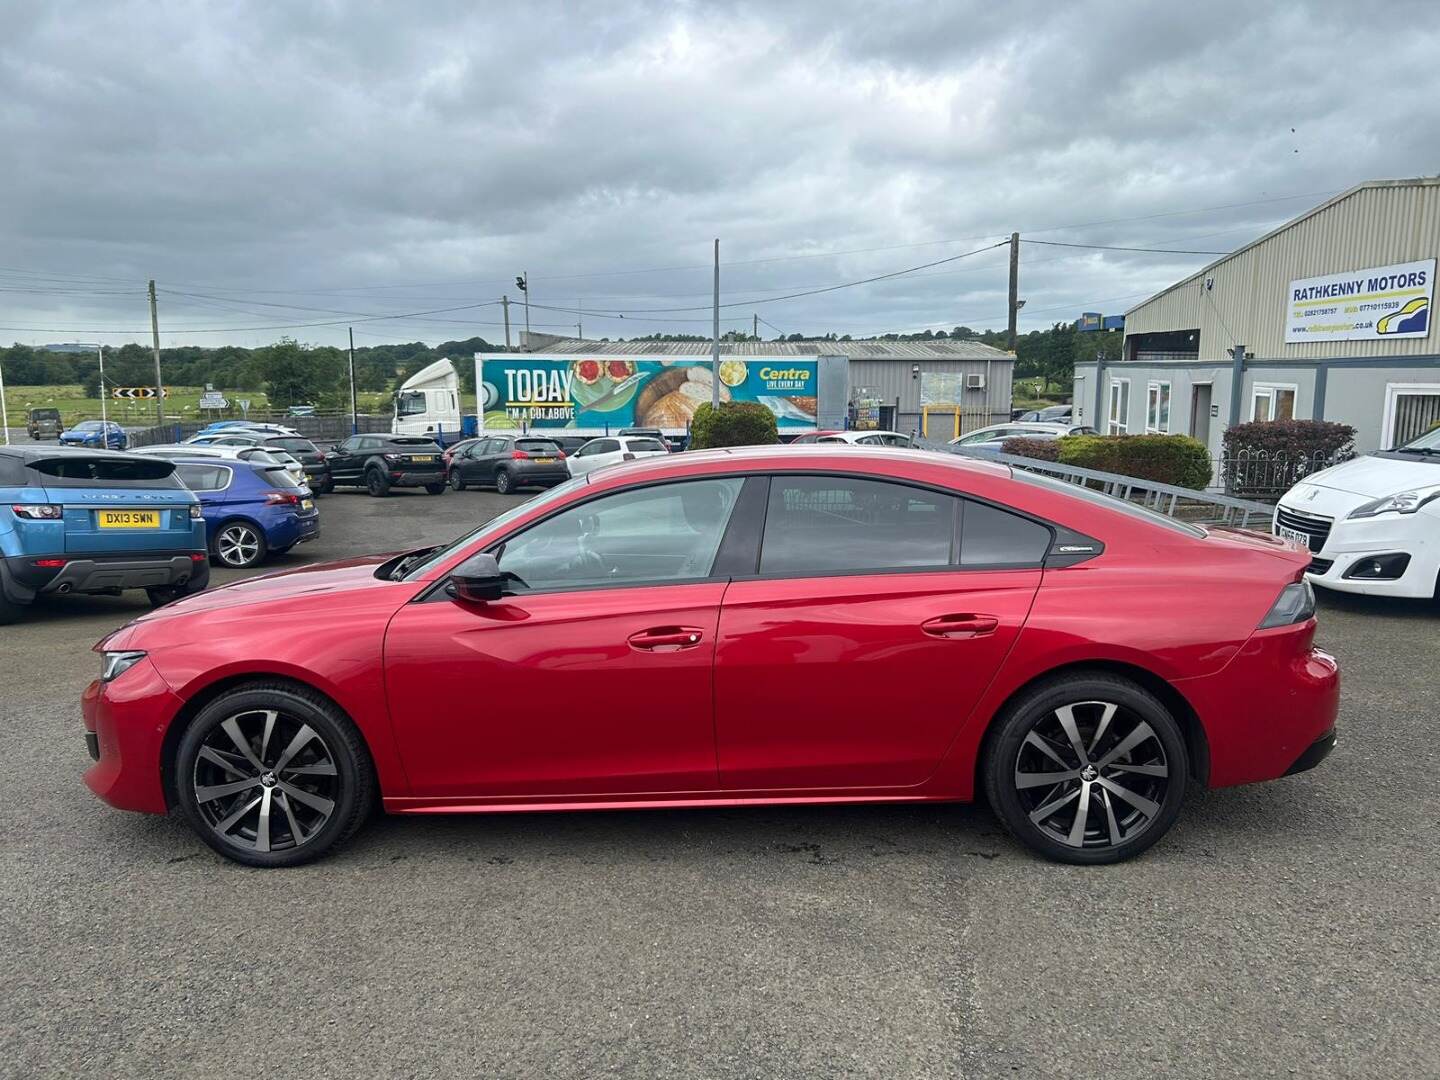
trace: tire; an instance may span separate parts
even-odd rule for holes
[[[455,492],[463,491],[466,487],[466,483],[458,469],[452,469],[449,475],[448,480],[449,485]]]
[[[425,485],[425,490],[428,495],[443,495],[447,490],[447,485],[444,481]]]
[[[994,811],[1016,839],[1050,860],[1081,865],[1113,863],[1135,856],[1160,839],[1174,823],[1185,795],[1190,768],[1184,735],[1177,721],[1154,695],[1129,680],[1099,672],[1066,676],[1037,685],[1008,707],[996,721],[984,763],[984,788]]]
[[[248,520],[234,519],[223,523],[216,533],[213,545],[214,556],[220,565],[234,569],[246,569],[257,565],[264,560],[268,553],[268,546],[263,530]]]
[[[365,477],[367,493],[372,497],[380,498],[388,496],[390,488],[389,480],[378,470],[372,469],[367,472]]]
[[[230,690],[202,709],[182,735],[177,751],[174,776],[177,803],[190,826],[208,846],[231,860],[255,867],[292,867],[318,858],[346,840],[361,826],[375,803],[377,788],[372,762],[362,737],[348,717],[325,698],[307,689],[284,684],[258,683]]]
[[[204,591],[208,587],[209,581],[208,564],[200,563],[196,568],[204,572],[194,575],[182,585],[146,589],[147,596],[152,606],[157,608]]]
[[[514,479],[511,473],[506,469],[501,469],[497,470],[495,481],[496,493],[504,495],[512,493],[515,489]]]
[[[332,494],[335,490],[335,482],[333,477],[327,476],[316,490],[317,494],[324,495]]]

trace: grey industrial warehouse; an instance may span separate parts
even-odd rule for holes
[[[1309,418],[1339,421],[1355,427],[1357,451],[1387,449],[1406,442],[1440,422],[1440,356],[1429,325],[1440,236],[1440,178],[1363,182],[1146,300],[1126,313],[1122,360],[1076,365],[1074,400],[1082,421],[1110,433],[1168,432],[1194,435],[1219,458],[1224,429],[1241,421]]]
[[[721,356],[845,356],[849,388],[835,398],[860,408],[872,406],[878,427],[907,433],[922,432],[936,441],[1010,418],[1014,356],[973,341],[821,341],[805,342],[721,342]],[[523,339],[526,350],[551,355],[583,355],[710,356],[713,345],[703,341],[656,341],[599,342],[528,333]],[[845,416],[821,417],[821,425],[843,426]]]

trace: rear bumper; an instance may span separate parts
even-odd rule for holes
[[[554,485],[569,479],[569,473],[564,464],[558,464],[554,466],[512,468],[511,472],[517,485]]]
[[[200,576],[208,579],[208,560],[205,552],[147,552],[111,554],[58,554],[52,557],[66,560],[61,568],[35,566],[35,560],[47,558],[41,554],[4,558],[0,584],[6,596],[14,602],[30,602],[36,594],[97,592],[171,586],[185,583]]]
[[[1332,747],[1339,704],[1340,681],[1337,663],[1327,654],[1312,647],[1314,624],[1257,631],[1223,670],[1207,677],[1179,681],[1175,685],[1194,707],[1205,731],[1209,749],[1209,786],[1217,788],[1273,779],[1293,772],[1315,745],[1329,737]],[[1329,752],[1326,748],[1303,768],[1313,767]]]
[[[389,472],[387,476],[392,487],[404,487],[423,486],[433,484],[442,484],[446,482],[446,473],[442,467],[428,472],[409,471]]]
[[[1313,769],[1326,759],[1335,747],[1337,740],[1335,732],[1331,732],[1317,740],[1287,769],[1285,775],[1292,775]]]
[[[162,751],[165,729],[182,704],[147,658],[110,683],[92,682],[81,697],[87,749],[94,760],[83,776],[86,786],[105,802],[122,809],[163,814],[167,812],[162,773]]]

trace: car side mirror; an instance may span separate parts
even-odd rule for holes
[[[505,594],[505,580],[494,555],[487,553],[478,553],[468,558],[452,571],[445,591],[453,598],[473,603],[484,603],[501,599]]]

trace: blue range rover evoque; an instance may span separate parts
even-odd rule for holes
[[[0,624],[14,622],[39,595],[72,593],[115,594],[128,589],[145,589],[152,603],[161,604],[204,589],[210,580],[205,525],[197,497],[182,484],[171,461],[110,451],[31,446],[0,446]]]

